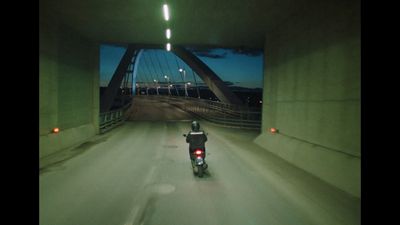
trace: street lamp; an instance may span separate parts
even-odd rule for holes
[[[185,88],[185,96],[188,97],[187,86],[186,82],[185,81],[186,71],[184,69],[180,68],[179,71],[180,72],[183,74],[183,80],[185,84],[184,86]]]
[[[170,96],[171,94],[170,87],[171,87],[169,79],[169,77],[165,75],[164,77],[167,81],[168,85],[168,92]]]
[[[180,68],[179,71],[180,72],[183,74],[183,81],[185,82],[186,71],[184,69]]]
[[[186,82],[188,83],[185,83],[185,93],[186,97],[188,97],[187,86],[192,84],[190,82]]]
[[[154,79],[153,81],[155,82],[157,95],[159,95],[159,91],[158,90],[159,88],[157,80]]]
[[[170,84],[168,86],[169,95],[173,95],[172,94],[170,90],[171,86],[172,88],[173,86],[174,85]]]

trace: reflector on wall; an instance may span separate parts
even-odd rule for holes
[[[278,133],[278,129],[272,127],[271,129],[270,127],[270,132],[273,134]]]

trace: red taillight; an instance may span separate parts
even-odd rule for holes
[[[195,153],[195,155],[201,155],[203,151],[199,150],[196,150]]]

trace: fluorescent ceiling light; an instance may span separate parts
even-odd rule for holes
[[[163,6],[164,17],[167,22],[169,19],[169,11],[168,6],[169,5],[165,4]]]
[[[169,39],[171,38],[171,30],[168,28],[166,31],[166,38]]]

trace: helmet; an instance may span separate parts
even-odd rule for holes
[[[199,131],[200,127],[200,126],[199,122],[195,121],[193,121],[191,125],[193,131]]]

